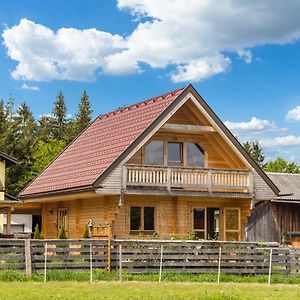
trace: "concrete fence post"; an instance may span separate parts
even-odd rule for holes
[[[26,239],[24,240],[25,244],[25,248],[24,246],[25,254],[25,272],[26,276],[31,276],[32,274],[32,268],[31,251],[31,246],[30,239]]]

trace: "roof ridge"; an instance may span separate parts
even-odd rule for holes
[[[300,173],[292,173],[278,172],[270,172],[266,171],[267,174],[278,175],[283,175],[294,176],[295,175],[300,176]]]
[[[102,119],[115,115],[124,111],[130,110],[133,108],[138,107],[142,105],[146,105],[151,102],[159,100],[164,99],[168,96],[173,96],[182,91],[187,87],[185,85],[184,87],[173,90],[160,95],[149,98],[135,103],[130,105],[124,106],[109,112],[102,114],[101,114],[95,119]]]

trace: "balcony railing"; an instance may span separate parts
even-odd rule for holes
[[[191,168],[179,167],[148,166],[134,165],[125,165],[123,172],[123,186],[125,189],[132,188],[143,188],[147,187],[152,189],[156,188],[160,189],[163,188],[170,191],[177,189],[195,191],[220,192],[232,192],[253,193],[253,178],[251,172],[242,170],[222,169]]]

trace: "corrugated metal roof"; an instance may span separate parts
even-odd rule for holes
[[[266,172],[267,174],[270,178],[280,190],[280,194],[277,198],[277,200],[300,200],[300,174],[277,173],[270,172]]]
[[[133,143],[174,100],[183,92],[184,88],[170,92],[132,105],[124,107],[100,116],[49,165],[44,171],[21,192],[19,196],[27,196],[33,194],[45,193],[91,186],[100,175]]]

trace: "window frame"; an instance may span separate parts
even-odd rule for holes
[[[180,140],[168,139],[151,139],[146,145],[142,147],[142,164],[148,166],[159,166],[179,168],[181,167],[194,168],[207,168],[207,156],[208,156],[207,152],[203,146],[197,141],[193,140],[189,140],[185,141],[181,139]],[[146,148],[152,141],[158,141],[163,142],[163,163],[162,165],[158,164],[150,164],[146,163]],[[203,167],[191,166],[188,165],[187,158],[187,144],[190,144],[194,144],[200,148],[203,152]],[[168,143],[179,143],[183,146],[181,146],[182,164],[179,166],[170,166],[168,165],[169,159],[168,147]]]
[[[156,166],[160,166],[161,164],[152,164],[146,163],[146,152],[147,154],[146,148],[153,142],[161,142],[163,147],[162,149],[162,165],[166,164],[165,163],[165,159],[166,147],[165,142],[164,140],[154,139],[152,140],[151,140],[141,149],[143,149],[142,152],[143,158],[142,160],[143,164],[147,165]]]
[[[167,156],[166,158],[167,162],[167,166],[170,167],[181,167],[185,165],[184,160],[185,160],[184,153],[184,142],[171,141],[167,141]],[[169,145],[172,144],[178,144],[180,148],[180,160],[170,160],[169,157]],[[169,165],[169,163],[179,163],[179,165]]]
[[[156,230],[156,208],[155,206],[147,205],[142,205],[134,204],[129,206],[129,230],[130,234],[137,234],[141,233],[150,234],[154,233]],[[138,230],[132,230],[131,227],[131,208],[135,208],[133,207],[138,207],[141,209],[140,216],[140,229]],[[144,216],[145,216],[144,212],[145,208],[153,208],[154,212],[153,213],[153,230],[145,230],[145,221]]]

